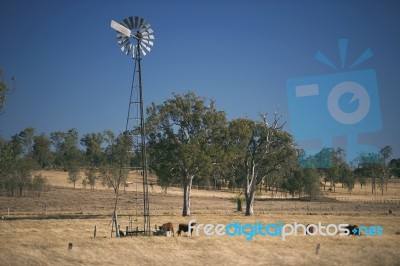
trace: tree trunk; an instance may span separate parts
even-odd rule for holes
[[[372,176],[372,193],[373,195],[375,191],[376,194],[375,180],[374,176],[373,178]]]
[[[249,216],[254,214],[253,209],[255,195],[255,191],[253,182],[246,182],[245,193],[246,206],[246,210],[245,215],[248,216]]]
[[[253,209],[255,194],[257,183],[255,179],[256,178],[255,173],[255,165],[253,161],[250,162],[250,167],[247,168],[246,171],[245,194],[246,206],[246,210],[245,215],[249,216],[254,214]],[[268,186],[268,179],[266,179],[266,186]]]
[[[244,215],[249,216],[254,214],[253,208],[254,202],[254,198],[255,194],[254,192],[250,192],[250,194],[247,198],[246,196],[246,214]]]
[[[385,177],[385,181],[386,193],[388,189],[388,182],[389,176],[386,175]]]
[[[182,216],[190,216],[190,198],[191,188],[192,184],[193,176],[192,176],[185,178],[184,187],[183,208]]]

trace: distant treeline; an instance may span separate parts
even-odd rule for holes
[[[387,188],[387,178],[400,177],[400,159],[391,159],[392,148],[386,145],[379,153],[361,154],[355,161],[350,163],[345,160],[345,151],[339,148],[335,149],[326,147],[314,156],[308,156],[301,150],[295,148],[293,137],[279,127],[279,116],[275,115],[269,124],[266,119],[266,115],[261,116],[262,122],[244,118],[227,121],[224,112],[216,111],[213,100],[206,104],[204,99],[189,93],[185,95],[177,95],[158,106],[154,104],[148,108],[146,124],[147,135],[146,140],[149,169],[158,176],[158,183],[166,192],[169,186],[191,186],[237,189],[244,191],[263,189],[288,194],[292,197],[318,197],[329,181],[329,188],[334,191],[337,183],[343,185],[351,192],[357,182],[364,187],[367,177],[372,180],[371,192],[376,194],[378,188],[383,195]],[[48,181],[36,172],[41,169],[60,169],[68,172],[68,181],[75,185],[78,181],[93,189],[97,181],[116,190],[125,183],[128,171],[141,166],[142,158],[135,142],[138,129],[116,134],[110,130],[88,133],[81,136],[75,128],[65,132],[57,131],[49,135],[36,133],[34,128],[29,127],[7,139],[0,137],[0,192],[9,196],[39,195],[46,187]],[[82,170],[86,173],[83,177],[79,175]]]

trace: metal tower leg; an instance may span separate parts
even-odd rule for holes
[[[140,157],[140,161],[136,161],[135,169],[139,171],[142,175],[143,183],[143,206],[144,228],[144,234],[149,236],[151,231],[150,224],[149,196],[148,187],[148,168],[147,161],[146,142],[145,138],[146,136],[144,114],[143,95],[141,73],[141,60],[139,48],[140,46],[140,41],[139,39],[135,59],[135,65],[128,111],[128,114],[126,124],[126,132],[131,132],[133,139],[133,154],[136,158]],[[138,84],[134,84],[137,80]]]

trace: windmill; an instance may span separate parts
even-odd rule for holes
[[[135,62],[127,118],[125,132],[130,132],[133,136],[133,152],[141,156],[140,165],[137,170],[142,173],[143,183],[143,206],[144,228],[144,235],[150,235],[150,224],[149,201],[147,170],[148,170],[145,137],[145,129],[142,84],[141,71],[141,58],[148,53],[153,45],[154,36],[150,24],[142,18],[134,16],[124,19],[121,23],[111,20],[111,26],[117,33],[117,41],[122,51],[127,55],[131,55]],[[118,237],[118,224],[115,222],[117,234]],[[116,220],[116,207],[113,214]]]

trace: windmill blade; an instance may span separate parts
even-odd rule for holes
[[[142,39],[141,42],[146,44],[148,46],[153,46],[153,42],[151,41],[147,41],[149,40]]]
[[[140,18],[136,16],[135,15],[134,19],[135,23],[134,26],[137,30],[139,28],[139,24]]]
[[[148,24],[147,23],[143,18],[140,18],[138,23],[137,28],[142,28],[144,24]]]
[[[126,27],[132,30],[134,27],[134,22],[131,17],[124,19],[122,23],[125,25],[126,25]]]
[[[142,49],[148,51],[146,52],[150,52],[150,50],[151,48],[147,46],[147,45],[142,42],[141,41],[140,46]]]
[[[138,56],[138,52],[144,56],[150,52],[151,48],[154,44],[153,40],[154,40],[153,30],[151,29],[151,25],[144,19],[136,16],[133,16],[126,18],[120,23],[111,20],[111,27],[117,31],[117,42],[120,47],[121,51],[128,55],[132,52],[132,57],[134,58]],[[137,31],[141,34],[136,34]]]
[[[142,26],[139,28],[140,33],[141,32],[142,32],[150,30],[152,31],[151,27],[150,29],[150,24],[147,23],[147,24],[140,25]]]
[[[151,41],[149,40],[154,40],[154,36],[153,35],[149,35],[145,36],[142,35],[142,40]]]
[[[151,25],[149,23],[145,22],[144,22],[142,26],[142,28],[146,29],[150,29]]]
[[[111,20],[111,28],[112,28],[117,31],[128,37],[131,35],[131,30],[118,23],[113,20]]]
[[[129,42],[129,38],[125,37],[127,36],[122,35],[121,37],[117,38],[118,42],[117,40],[118,44],[121,44],[119,45],[124,44],[128,42]]]
[[[147,38],[148,39],[154,40],[154,35],[148,35]]]
[[[144,34],[148,35],[154,32],[153,31],[151,28],[143,28],[140,30],[142,34]]]

